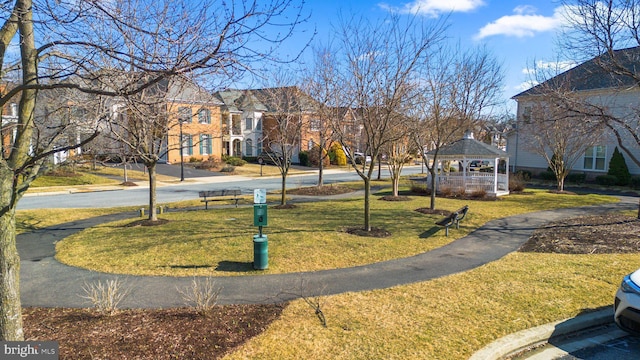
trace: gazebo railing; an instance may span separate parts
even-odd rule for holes
[[[459,173],[438,174],[436,178],[438,189],[443,190],[441,189],[447,188],[456,191],[463,189],[466,192],[482,191],[483,190],[489,193],[494,193],[508,191],[508,176],[505,174],[497,174],[497,184],[493,173],[472,172],[467,174]]]

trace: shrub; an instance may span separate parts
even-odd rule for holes
[[[308,155],[309,165],[312,166],[316,167],[318,166],[320,161],[319,156],[319,147],[320,146],[316,145],[310,150],[309,149]],[[329,166],[330,164],[330,160],[328,156],[327,155],[327,151],[323,149],[322,151],[323,155],[323,159],[322,159],[324,167],[325,166]]]
[[[233,172],[235,170],[235,166],[228,164],[227,164],[222,168],[221,167],[220,172]]]
[[[111,315],[115,313],[120,302],[128,295],[128,289],[123,289],[120,280],[116,278],[112,280],[106,280],[104,284],[100,281],[90,284],[84,283],[86,284],[82,288],[85,294],[80,297],[87,299],[92,303],[99,313],[109,315]]]
[[[530,181],[533,176],[532,172],[527,170],[519,170],[513,175],[519,176],[524,181]]]
[[[516,172],[518,173],[512,174],[509,178],[509,190],[513,192],[520,192],[524,190],[526,185],[525,178],[526,175],[521,172]]]
[[[617,179],[617,185],[624,186],[628,185],[631,180],[631,175],[627,166],[623,155],[619,151],[617,147],[616,147],[613,154],[611,159],[609,165],[608,175],[615,176]]]
[[[347,163],[347,159],[346,155],[344,151],[339,143],[335,142],[336,143],[333,143],[330,149],[329,155],[331,159],[331,163],[335,164],[339,166],[345,166]]]
[[[483,199],[487,196],[487,192],[485,189],[479,188],[481,189],[476,189],[471,192],[470,197],[473,199]]]
[[[449,186],[441,186],[438,190],[438,194],[443,197],[451,197],[453,194],[453,188]]]
[[[193,156],[192,156],[190,157],[188,162],[191,163],[195,163],[200,161],[201,160]]]
[[[617,184],[618,182],[618,178],[612,175],[600,175],[595,178],[596,183],[600,185],[608,186],[612,186]]]
[[[201,162],[200,164],[195,167],[198,169],[215,169],[219,167],[221,165],[220,164],[215,158],[211,157],[210,158],[206,160]]]
[[[582,173],[571,173],[566,177],[565,182],[569,182],[577,184],[581,184],[585,182],[586,180],[586,174]]]
[[[430,191],[426,182],[420,181],[412,181],[411,184],[410,189],[412,193],[419,194],[424,194],[429,195]]]
[[[300,165],[305,166],[309,166],[309,155],[307,151],[302,151],[299,153],[299,157]]]
[[[636,176],[635,176],[631,178],[630,182],[630,186],[634,189],[640,189],[640,177]]]
[[[206,316],[216,305],[219,294],[223,287],[216,287],[213,278],[208,277],[203,281],[199,281],[198,279],[194,278],[190,287],[188,287],[183,290],[178,289],[179,294],[180,293],[187,304],[194,306],[197,312],[201,315]]]
[[[244,160],[240,158],[235,156],[230,156],[232,157],[226,157],[224,160],[226,164],[233,166],[242,166],[246,164],[247,162]]]
[[[244,156],[242,159],[248,163],[258,163],[257,159],[259,158],[256,156]]]

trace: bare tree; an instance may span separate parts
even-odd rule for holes
[[[340,29],[340,38],[346,67],[340,80],[344,87],[343,98],[344,106],[354,109],[361,127],[364,155],[376,159],[385,147],[404,135],[403,113],[413,94],[411,84],[417,82],[418,67],[423,63],[443,37],[444,24],[437,21],[428,25],[418,24],[416,18],[401,18],[396,15],[391,15],[379,23],[373,23],[360,19],[343,20]],[[371,231],[370,214],[371,181],[375,166],[364,161],[362,167],[355,163],[354,149],[348,147],[353,134],[346,133],[341,123],[333,127],[338,140],[347,149],[351,164],[363,181],[365,190],[364,209],[364,231]]]
[[[486,111],[497,104],[503,77],[501,65],[485,49],[475,48],[464,52],[457,48],[449,48],[445,47],[424,66],[424,74],[420,83],[420,95],[413,108],[412,116],[414,120],[412,134],[414,144],[419,148],[426,166],[430,174],[431,189],[430,208],[435,209],[435,198],[437,187],[436,178],[439,150],[444,146],[458,139],[466,132],[475,128]],[[428,149],[431,154],[429,158],[425,155]]]
[[[19,283],[20,260],[15,245],[15,213],[18,202],[30,185],[39,175],[41,167],[46,158],[56,152],[74,149],[91,140],[93,135],[67,146],[52,148],[53,141],[37,144],[35,119],[38,93],[58,89],[73,89],[90,94],[125,97],[139,93],[170,76],[190,73],[228,75],[250,70],[253,61],[271,57],[278,53],[280,43],[291,35],[295,25],[304,20],[299,7],[293,0],[276,0],[263,5],[255,2],[198,1],[194,2],[161,0],[152,2],[125,0],[109,2],[85,1],[18,0],[0,3],[2,22],[0,29],[0,70],[3,80],[14,79],[17,85],[0,96],[0,108],[19,96],[16,132],[9,147],[11,151],[0,160],[0,340],[23,340]],[[119,74],[121,69],[140,75],[117,87],[108,86],[114,73]],[[10,51],[15,38],[19,53]],[[270,32],[276,26],[280,31]]]
[[[315,106],[312,100],[296,86],[279,86],[252,91],[261,103],[267,106],[267,112],[263,114],[263,138],[262,142],[270,150],[266,153],[269,158],[278,168],[282,177],[281,198],[281,205],[286,205],[286,181],[294,155],[298,153],[300,146],[302,129],[308,124],[309,117],[314,111]],[[283,77],[276,80],[277,84],[283,84]]]
[[[339,98],[341,93],[339,83],[337,82],[338,76],[337,68],[339,65],[333,51],[328,47],[314,49],[314,65],[309,76],[304,82],[304,91],[317,101],[314,116],[309,125],[309,130],[317,132],[317,146],[312,149],[312,151],[318,151],[318,164],[319,170],[317,187],[323,187],[323,180],[324,160],[328,155],[328,150],[333,143],[333,133],[331,124],[341,117],[342,109],[338,106],[341,102]]]

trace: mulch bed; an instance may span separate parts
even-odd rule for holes
[[[343,194],[355,191],[348,187],[339,185],[322,185],[324,186],[319,186],[303,187],[295,189],[287,190],[288,194],[296,195],[317,196],[326,196]]]
[[[534,232],[528,241],[520,248],[520,252],[531,252],[577,254],[631,253],[640,251],[640,219],[616,214],[606,214],[580,217],[562,220],[550,223]]]
[[[388,231],[382,228],[372,227],[370,231],[365,230],[363,227],[348,227],[343,229],[344,232],[354,235],[366,237],[383,238],[393,235]]]
[[[25,340],[58,341],[60,349],[59,359],[194,359],[213,359],[220,358],[267,328],[269,324],[278,318],[286,305],[239,305],[217,306],[205,316],[198,314],[193,308],[183,308],[152,310],[122,310],[113,315],[101,315],[86,309],[46,308],[24,308],[23,313]]]

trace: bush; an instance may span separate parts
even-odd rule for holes
[[[634,177],[632,177],[630,181],[630,186],[634,189],[640,189],[640,177],[636,176]]]
[[[600,185],[608,186],[612,186],[617,184],[618,182],[618,178],[612,175],[600,175],[595,178],[596,183]]]
[[[233,172],[235,170],[235,166],[228,164],[226,164],[221,170],[220,168],[220,172]]]
[[[257,159],[259,158],[256,156],[244,156],[242,159],[248,163],[258,163]]]
[[[200,161],[201,160],[193,156],[192,156],[190,157],[188,162],[191,163],[195,163]]]
[[[106,280],[104,284],[100,281],[90,284],[86,283],[83,287],[84,295],[81,295],[81,297],[89,300],[100,314],[107,315],[113,315],[117,310],[119,303],[129,294],[129,290],[124,288],[122,284],[118,278],[111,280]]]
[[[329,152],[329,156],[331,160],[331,163],[335,164],[339,166],[343,166],[347,165],[347,159],[346,155],[344,151],[339,143],[336,142],[332,144],[332,145]]]
[[[198,169],[215,169],[219,167],[220,163],[215,158],[211,157],[210,158],[206,160],[201,162],[200,164],[195,167]]]
[[[521,172],[516,172],[518,173],[512,174],[509,178],[509,190],[513,192],[520,192],[524,190],[526,185],[525,178],[526,175]]]
[[[320,146],[316,145],[310,150],[309,149],[308,155],[309,165],[314,167],[318,167],[320,161],[319,156],[319,147]],[[328,156],[327,155],[327,151],[323,149],[322,151],[323,155],[323,157],[322,161],[324,166],[329,166],[330,164],[330,160]]]
[[[225,161],[226,164],[233,166],[242,166],[246,164],[247,162],[244,160],[240,158],[235,156],[230,156],[232,157],[225,157],[224,161]]]
[[[581,184],[585,182],[586,180],[586,174],[582,173],[571,173],[566,177],[565,182],[569,182],[577,184]]]
[[[533,176],[532,172],[527,170],[518,170],[514,175],[518,176],[524,181],[530,181]]]
[[[619,151],[617,147],[616,147],[613,154],[611,159],[609,165],[608,175],[615,176],[617,179],[617,185],[624,186],[628,185],[631,180],[631,175],[626,164],[624,157]]]
[[[473,199],[484,199],[487,195],[487,191],[484,189],[476,189],[471,192],[470,197]]]
[[[309,156],[307,151],[302,151],[299,153],[299,157],[300,165],[305,166],[309,166]]]
[[[412,193],[419,194],[424,194],[429,195],[430,191],[426,182],[420,181],[412,181],[411,184],[410,189]]]

